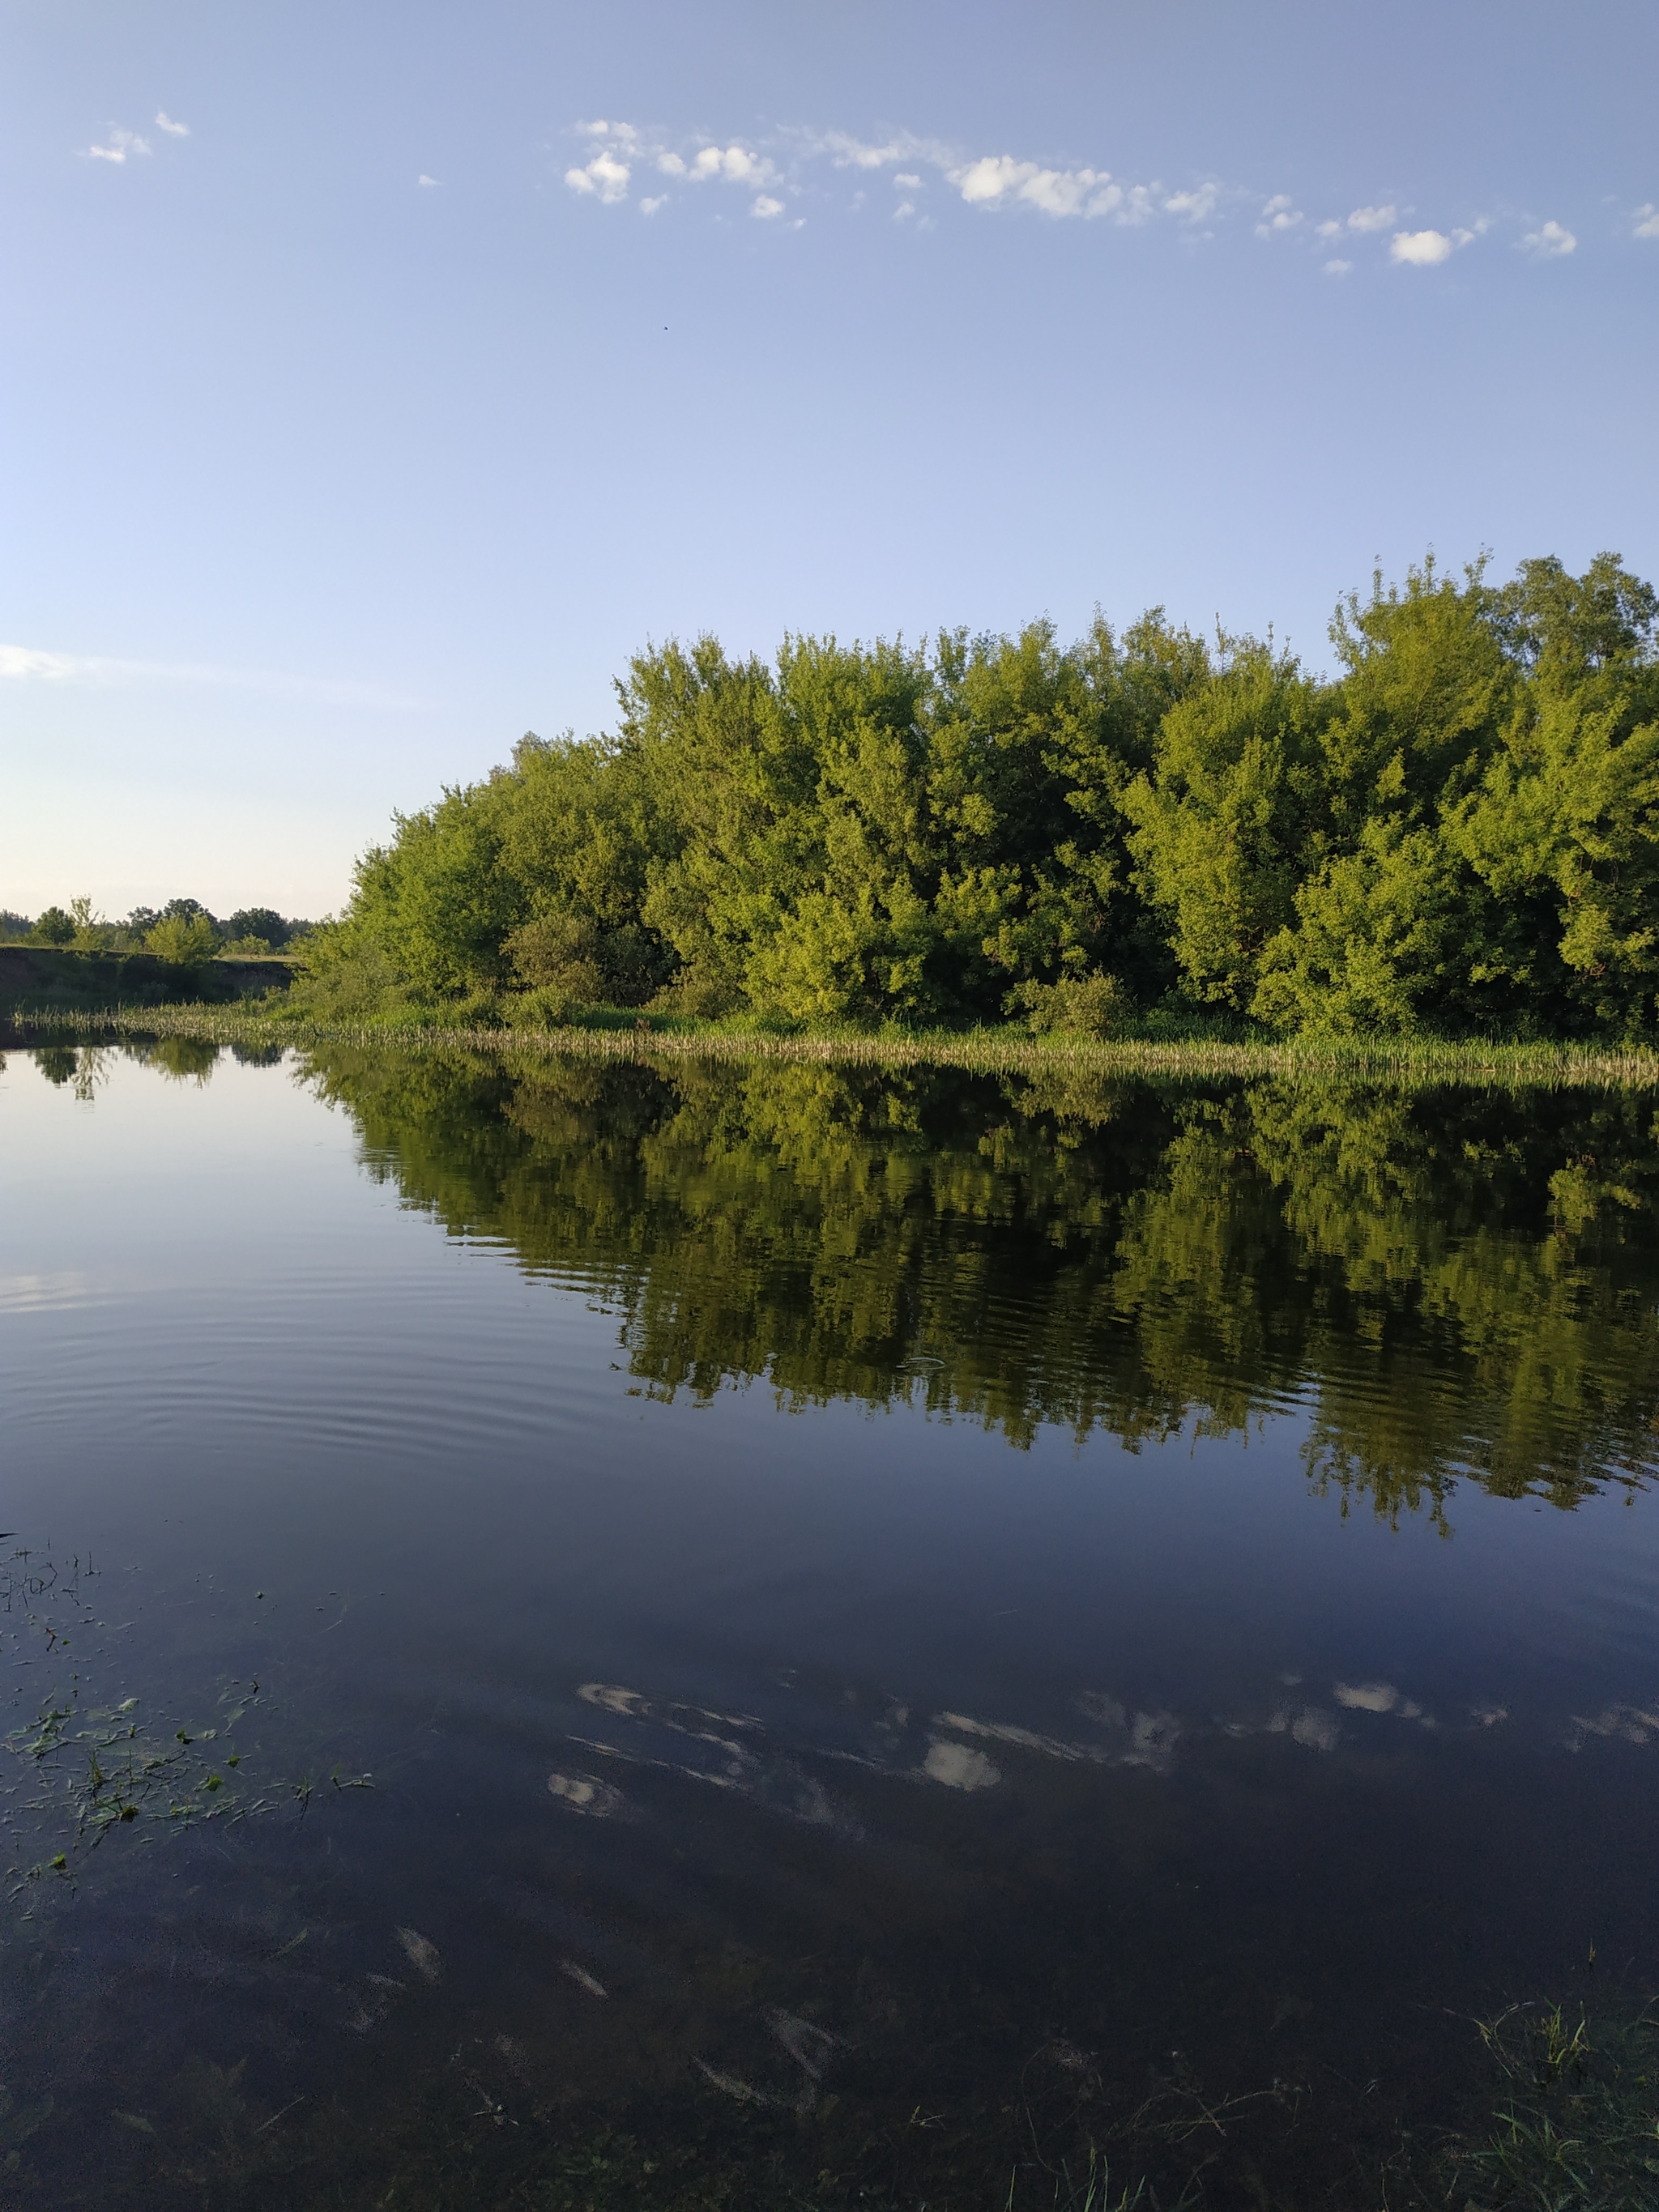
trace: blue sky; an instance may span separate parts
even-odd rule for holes
[[[1395,0],[1389,7],[1206,0],[606,2],[508,0],[0,0],[0,902],[26,910],[87,890],[111,914],[175,894],[319,914],[345,896],[352,855],[407,809],[502,759],[520,732],[605,727],[613,676],[643,641],[713,629],[732,648],[769,650],[789,628],[866,636],[1052,617],[1064,634],[1158,603],[1194,625],[1267,629],[1322,665],[1336,594],[1414,560],[1620,551],[1644,574],[1658,573],[1659,13],[1648,0]]]

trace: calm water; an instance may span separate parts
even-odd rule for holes
[[[750,2173],[760,2201],[1045,2206],[1090,2142],[1171,2203],[1370,2204],[1381,2164],[1478,2088],[1473,2015],[1535,1994],[1659,1985],[1653,1853],[1659,1804],[1659,1147],[1649,1097],[1083,1085],[355,1054],[261,1065],[179,1045],[153,1053],[9,1052],[0,1079],[0,1499],[9,1884],[0,1969],[0,2204],[701,2203],[702,2177]]]

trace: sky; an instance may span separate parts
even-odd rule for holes
[[[1658,574],[1659,13],[1649,1],[1349,0],[0,0],[0,905],[27,913],[82,893],[111,916],[177,895],[318,917],[349,896],[353,858],[409,811],[504,759],[520,734],[608,727],[616,677],[643,643],[714,631],[732,651],[770,653],[789,630],[870,638],[1053,621],[1064,639],[1158,604],[1191,626],[1273,633],[1319,668],[1336,598],[1432,553],[1444,564],[1618,551],[1643,575]]]

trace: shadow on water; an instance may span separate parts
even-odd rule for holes
[[[1627,1953],[1598,1968],[1577,1928],[1607,1906],[1564,1853],[1579,1775],[1659,1739],[1659,1711],[1609,1701],[1524,1759],[1505,1750],[1502,1710],[1427,1712],[1391,1681],[1349,1680],[1185,1717],[1067,1683],[1063,1728],[907,1705],[828,1663],[740,1706],[553,1672],[442,1681],[406,1741],[388,1725],[369,1790],[318,1790],[295,1686],[280,1724],[230,1674],[167,1706],[137,1680],[86,1678],[80,1717],[11,1744],[52,1820],[109,1842],[77,1896],[36,1856],[5,1931],[0,2204],[473,2208],[1012,2207],[1016,2212],[1527,2205],[1636,2212],[1659,2188],[1650,2023],[1636,2000],[1650,1930],[1638,1895]],[[1048,1430],[1142,1453],[1179,1437],[1241,1438],[1293,1416],[1317,1515],[1452,1530],[1464,1495],[1571,1513],[1650,1480],[1659,1404],[1659,1164],[1651,1101],[1618,1092],[1480,1093],[1248,1082],[1168,1087],[787,1067],[573,1066],[532,1056],[339,1052],[300,1062],[301,1079],[354,1122],[366,1169],[435,1224],[605,1306],[632,1388],[668,1405],[769,1390],[786,1413],[840,1404],[986,1429],[1030,1452]],[[1506,2013],[1480,1911],[1496,1895],[1577,1946],[1572,2007]],[[87,1638],[100,1597],[37,1557],[15,1567],[47,1710],[67,1700],[63,1630]],[[230,1773],[206,1727],[263,1730],[250,1800],[284,1817],[232,1822]],[[1604,1810],[1615,1860],[1659,1796],[1608,1769]],[[173,1039],[136,1055],[167,1079],[207,1083],[216,1050]],[[92,1097],[113,1062],[56,1048],[35,1054],[46,1079]],[[108,1755],[129,1711],[175,1711],[112,1785]]]

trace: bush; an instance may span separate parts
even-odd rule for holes
[[[300,979],[290,990],[289,1003],[294,1011],[321,1021],[360,1019],[372,1013],[403,1007],[417,1001],[406,975],[394,965],[376,945],[351,939],[338,929],[322,929],[312,935],[302,957]]]
[[[596,958],[597,933],[591,923],[565,912],[544,913],[507,934],[502,946],[518,978],[532,992],[551,994],[567,1006],[598,1001],[604,994],[604,981]]]
[[[691,1018],[718,1018],[731,1013],[742,1005],[742,994],[729,981],[689,963],[646,1001],[647,1011]]]
[[[1025,1009],[1028,1027],[1036,1034],[1064,1032],[1102,1039],[1123,1034],[1131,1013],[1127,996],[1115,976],[1097,972],[1079,976],[1064,976],[1051,986],[1027,981],[1008,994],[1007,1010]]]
[[[217,950],[217,937],[211,921],[203,913],[175,914],[166,916],[149,930],[144,940],[145,950],[171,964],[181,967],[199,966],[212,959]]]
[[[567,1026],[580,1008],[595,1002],[590,994],[579,995],[559,985],[544,985],[523,993],[506,994],[499,1003],[509,1027],[532,1030],[556,1029]]]
[[[62,908],[54,904],[46,908],[35,921],[29,934],[29,942],[43,945],[66,946],[72,943],[76,933],[76,924],[70,915]]]

